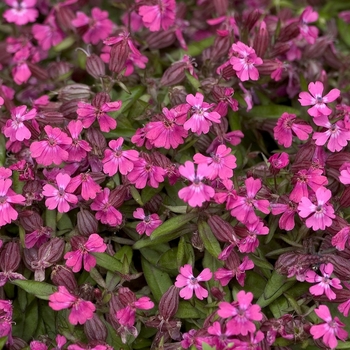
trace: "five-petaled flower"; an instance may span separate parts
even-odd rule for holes
[[[158,215],[159,214],[148,214],[146,215],[143,208],[137,208],[133,213],[133,217],[139,219],[144,220],[136,225],[136,230],[140,235],[146,233],[147,236],[150,236],[154,230],[162,224],[162,219],[161,221]]]

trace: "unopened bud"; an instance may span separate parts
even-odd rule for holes
[[[105,342],[108,334],[107,329],[105,325],[101,320],[99,316],[95,313],[94,313],[92,319],[88,319],[84,325],[84,332],[86,335],[89,341],[94,341],[94,340],[102,342]]]
[[[52,269],[51,278],[52,282],[57,286],[65,286],[69,292],[74,294],[76,293],[78,289],[78,285],[73,273],[72,270],[62,265],[57,265]]]
[[[249,33],[253,27],[254,27],[256,23],[259,19],[261,16],[261,11],[257,9],[251,10],[247,17],[244,24],[248,31]]]
[[[160,300],[159,305],[159,312],[163,319],[167,320],[172,318],[176,313],[178,309],[179,303],[179,289],[173,285],[172,285],[162,297]]]
[[[324,53],[324,59],[329,66],[336,70],[341,70],[339,69],[343,68],[344,64],[343,62],[332,47],[329,45],[326,49]]]
[[[49,79],[49,75],[46,70],[45,70],[41,68],[36,64],[32,63],[28,60],[27,59],[26,64],[27,64],[29,69],[34,77],[40,80],[46,81]]]
[[[348,152],[341,152],[337,153],[333,153],[328,156],[327,155],[326,164],[327,170],[328,168],[332,168],[338,170],[339,170],[342,165],[347,162],[350,163],[350,153]]]
[[[71,69],[73,68],[71,64],[67,62],[61,61],[57,62],[55,62],[51,63],[48,67],[48,72],[50,76],[53,80],[59,80],[57,81],[68,79],[71,74],[73,70]]]
[[[223,301],[224,298],[226,293],[218,288],[219,287],[212,287],[211,290],[211,295],[216,299],[219,301]]]
[[[97,150],[99,155],[104,153],[102,152],[106,149],[107,145],[106,140],[104,136],[100,130],[95,128],[89,127],[86,131],[86,137],[89,142],[94,148],[95,154]]]
[[[126,63],[127,60],[129,56],[130,50],[127,40],[123,40],[112,46],[110,53],[109,68],[111,71],[119,74],[120,73],[125,69]]]
[[[350,278],[350,260],[335,254],[326,254],[322,256],[322,258],[321,262],[326,263],[332,263],[334,267],[334,274],[339,278],[342,280],[349,280]]]
[[[258,57],[264,57],[265,54],[269,44],[269,38],[266,26],[266,24],[263,20],[260,24],[260,27],[258,32],[254,39],[253,46]]]
[[[80,234],[87,237],[93,233],[96,233],[98,229],[98,222],[93,214],[89,211],[81,208],[77,215],[77,224],[78,230]]]
[[[111,191],[109,197],[109,201],[113,207],[117,208],[121,206],[123,204],[128,193],[128,189],[127,186],[123,185],[120,185],[115,188],[115,189]]]
[[[273,58],[281,55],[287,52],[290,48],[290,44],[287,42],[277,42],[273,47],[270,54],[271,58]]]
[[[277,41],[280,42],[288,42],[293,39],[297,37],[300,33],[299,23],[297,22],[293,22],[286,26],[287,27],[282,28],[279,34]]]
[[[67,31],[69,29],[74,30],[75,28],[72,23],[75,17],[75,15],[73,11],[68,7],[70,6],[57,6],[56,11],[57,23],[63,31]]]
[[[83,284],[84,285],[79,286],[79,291],[78,293],[79,297],[83,299],[88,301],[92,301],[94,297],[94,287],[91,285],[87,283]]]
[[[19,220],[22,227],[27,231],[32,232],[39,228],[43,226],[43,221],[41,217],[37,212],[30,210],[26,210],[19,213]]]
[[[163,198],[162,197],[160,194],[156,194],[146,203],[144,208],[150,212],[151,213],[157,213],[159,210],[163,202]]]
[[[186,75],[185,76],[185,71],[187,64],[184,62],[174,62],[170,67],[165,70],[161,79],[160,84],[162,86],[169,86],[178,84],[184,80]]]
[[[13,350],[22,350],[26,348],[28,348],[28,344],[22,339],[14,336],[14,337],[9,337],[8,340],[10,347],[9,345],[8,349]],[[10,343],[10,339],[12,338],[12,344]]]
[[[62,114],[64,118],[71,119],[77,119],[77,113],[76,113],[78,106],[77,104],[83,100],[79,99],[71,99],[73,100],[63,102],[59,110]],[[87,101],[87,99],[84,100]]]
[[[319,37],[321,38],[317,38],[315,43],[311,45],[307,45],[303,50],[303,57],[307,58],[308,59],[313,59],[321,57],[324,53],[326,48],[332,41],[327,37]]]
[[[92,54],[86,58],[86,70],[90,75],[96,79],[97,79],[105,75],[105,64],[100,57],[95,54]]]
[[[18,268],[21,261],[20,248],[19,242],[10,242],[5,245],[1,252],[0,259],[0,266],[1,270],[5,272],[16,271]]]
[[[168,31],[163,31],[153,32],[148,35],[146,39],[146,42],[151,50],[160,49],[165,48],[171,45],[175,42],[176,38],[174,31],[170,30],[166,30]]]
[[[230,35],[217,35],[215,39],[214,43],[210,51],[210,59],[212,62],[216,62],[222,57],[226,55],[231,45],[231,40]]]
[[[125,287],[121,287],[118,291],[118,297],[120,301],[124,306],[124,307],[136,301],[136,297],[135,295],[129,288]]]
[[[227,222],[217,215],[213,215],[208,219],[208,223],[213,233],[218,240],[222,242],[230,242],[238,240],[238,238],[235,233],[235,231],[232,225],[231,225]]]
[[[344,208],[350,207],[350,187],[347,187],[343,192],[340,198],[339,203],[342,207],[346,207]]]
[[[201,238],[198,233],[198,232],[194,231],[192,236],[191,238],[191,242],[192,246],[201,252],[204,251],[204,244]]]
[[[92,105],[95,107],[100,109],[106,103],[110,102],[110,97],[108,93],[102,92],[100,92],[96,94],[92,100]]]
[[[169,98],[172,105],[178,105],[186,103],[186,99],[187,95],[186,89],[182,86],[177,86],[170,89],[169,90]]]
[[[229,64],[222,69],[221,73],[222,77],[226,80],[230,80],[232,77],[236,76],[236,72],[233,68],[231,64]]]
[[[216,12],[219,15],[217,16],[222,16],[226,14],[228,9],[228,0],[213,0]]]
[[[81,100],[88,99],[91,95],[91,91],[89,86],[84,84],[81,84],[76,83],[65,86],[58,91],[58,99],[64,102],[64,101],[68,101],[76,99],[83,99]]]
[[[56,237],[53,238],[47,242],[41,245],[38,251],[38,260],[41,260],[51,264],[54,264],[63,258],[62,257],[64,251],[65,243],[63,239]]]

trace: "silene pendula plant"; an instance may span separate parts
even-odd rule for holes
[[[350,300],[350,74],[348,62],[350,13],[343,1],[299,1],[153,0],[114,1],[110,0],[5,0],[0,3],[0,206],[0,342],[3,349],[62,350],[251,349],[337,349],[348,347]]]

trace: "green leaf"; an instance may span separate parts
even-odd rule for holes
[[[186,238],[182,236],[180,239],[178,246],[177,257],[176,256],[177,265],[180,266],[187,264],[193,265],[194,261],[195,261],[195,257],[192,245],[186,241]]]
[[[267,306],[295,284],[295,281],[288,281],[288,279],[284,276],[279,274],[275,271],[274,270],[266,285],[263,293],[260,297],[257,302],[262,308]]]
[[[187,79],[196,91],[197,90],[198,90],[200,86],[200,83],[198,79],[197,79],[187,72],[186,73],[185,72]]]
[[[350,349],[350,341],[346,341],[348,342],[338,342],[338,344],[336,348],[337,349]]]
[[[157,187],[159,188],[153,188],[148,186],[142,190],[141,195],[141,199],[143,204],[147,203],[150,200],[163,189],[164,185],[165,184],[161,184]]]
[[[249,258],[254,262],[254,265],[265,269],[272,270],[274,269],[273,265],[268,262],[268,261],[257,256],[253,254],[249,254]]]
[[[180,301],[177,313],[176,312],[175,317],[180,318],[188,319],[189,318],[194,318],[196,319],[205,317],[205,314],[204,314],[194,307],[190,302],[186,301]]]
[[[5,138],[1,133],[0,135],[0,166],[3,166],[5,162],[6,156],[6,149],[5,142],[6,144]]]
[[[33,336],[38,324],[39,317],[38,316],[38,308],[37,299],[35,299],[28,307],[26,310],[25,314],[25,318],[23,330],[23,334],[22,336],[25,341],[29,341]]]
[[[156,301],[159,302],[164,293],[168,290],[173,283],[168,274],[160,270],[151,264],[142,256],[141,259],[142,266],[142,270],[148,286],[149,286]]]
[[[106,253],[92,253],[92,255],[96,258],[96,262],[98,266],[102,267],[112,272],[117,272],[115,271],[121,272],[122,270],[122,266],[121,262]]]
[[[200,55],[205,49],[213,45],[215,37],[210,37],[199,41],[197,41],[189,44],[187,54],[192,57]]]
[[[24,280],[13,280],[15,281],[11,281],[11,283],[21,288],[27,292],[28,293],[35,295],[38,299],[48,300],[50,295],[57,291],[56,287],[50,284],[43,282]]]
[[[200,220],[198,224],[198,229],[199,235],[201,239],[203,242],[204,246],[209,253],[216,259],[221,252],[221,250],[220,245],[216,238],[212,232],[210,227],[206,221]]]
[[[161,255],[157,263],[157,266],[163,270],[163,269],[172,270],[178,271],[177,258],[177,256],[178,248],[171,248],[166,252]]]
[[[278,118],[285,112],[292,114],[300,115],[300,110],[293,108],[289,106],[279,105],[275,105],[271,104],[269,105],[262,105],[253,107],[247,114],[249,116],[255,117],[261,119],[276,119]]]
[[[349,48],[350,46],[350,39],[349,34],[350,28],[350,24],[345,23],[343,20],[338,18],[337,21],[337,25],[340,37]]]
[[[166,221],[161,225],[154,231],[153,232],[150,238],[151,240],[155,240],[157,238],[169,233],[171,231],[177,230],[195,218],[198,217],[198,213],[191,212],[183,215],[178,215]]]
[[[117,334],[115,330],[111,325],[111,324],[105,321],[103,317],[102,320],[102,321],[105,325],[107,327],[108,333],[106,341],[109,345],[113,347],[113,349],[119,349],[130,350],[130,349],[129,345],[125,344],[122,343],[121,339]]]
[[[2,350],[4,347],[7,341],[8,337],[6,336],[2,337],[0,339],[0,350]]]
[[[60,52],[65,50],[69,48],[74,44],[75,44],[76,40],[73,36],[68,36],[70,37],[67,37],[58,44],[52,48],[56,52]]]

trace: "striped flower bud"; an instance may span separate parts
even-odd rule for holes
[[[107,338],[108,332],[107,334],[107,329],[105,325],[101,320],[99,316],[95,313],[94,313],[92,319],[87,320],[85,324],[84,325],[84,332],[86,335],[89,341],[96,341],[105,342]]]
[[[98,222],[93,214],[89,211],[81,208],[78,214],[77,215],[77,224],[78,230],[80,234],[87,237],[89,236],[93,233],[97,232],[98,228]]]
[[[162,297],[160,300],[159,305],[159,313],[164,320],[168,320],[172,318],[176,313],[178,309],[179,303],[179,289],[173,285],[172,285]]]
[[[17,270],[21,261],[20,248],[19,242],[10,242],[5,245],[5,246],[1,252],[0,259],[0,267],[3,272],[8,272]]]
[[[67,85],[62,88],[58,91],[58,99],[64,102],[64,101],[68,101],[76,99],[89,99],[91,95],[91,91],[89,86],[84,84],[81,84],[75,83],[73,84]]]
[[[92,55],[87,56],[86,63],[86,70],[90,75],[96,79],[97,79],[105,75],[105,64],[100,57],[95,54],[90,54]]]
[[[70,293],[74,294],[76,293],[78,289],[78,285],[73,272],[68,268],[62,265],[57,265],[52,269],[51,278],[52,282],[57,286],[63,286],[67,288],[67,289]]]
[[[162,77],[160,83],[161,86],[169,86],[178,84],[184,80],[186,75],[185,74],[185,70],[187,66],[188,65],[184,62],[175,62],[168,68],[167,68]]]

